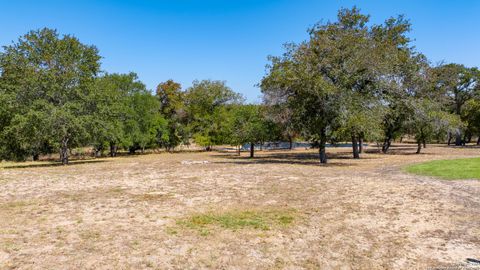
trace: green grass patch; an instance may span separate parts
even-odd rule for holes
[[[180,228],[197,230],[203,236],[210,234],[211,230],[217,228],[221,228],[236,231],[242,229],[250,229],[266,231],[272,228],[283,227],[290,225],[295,220],[295,211],[291,210],[249,210],[245,211],[232,211],[217,213],[212,212],[201,214],[196,214],[186,218],[177,221],[177,224]]]
[[[411,165],[405,168],[407,172],[422,175],[438,177],[444,179],[450,180],[465,179],[480,179],[480,158],[467,158],[465,159],[441,160],[427,162]]]

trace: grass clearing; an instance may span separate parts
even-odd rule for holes
[[[444,179],[450,180],[467,179],[480,179],[480,158],[467,158],[465,159],[441,160],[432,161],[411,165],[406,167],[406,172],[422,175],[438,177]]]
[[[242,229],[269,230],[273,228],[285,227],[291,224],[295,218],[295,211],[291,209],[287,210],[239,210],[217,213],[212,212],[201,214],[196,214],[186,218],[177,221],[177,225],[182,228],[198,230],[202,236],[210,234],[210,229],[218,227],[235,231]],[[174,232],[177,233],[177,231],[170,228],[170,232]]]
[[[0,268],[31,269],[85,268],[106,269],[116,268],[135,269],[143,268],[176,269],[202,268],[209,269],[333,269],[345,264],[347,268],[374,269],[425,269],[431,266],[461,262],[467,258],[479,258],[480,181],[419,181],[417,176],[403,172],[404,166],[436,159],[477,157],[479,148],[453,148],[432,146],[425,149],[426,155],[406,155],[415,151],[415,145],[408,144],[393,148],[395,155],[374,154],[368,148],[361,161],[351,159],[350,149],[342,148],[329,149],[332,159],[329,166],[318,166],[317,150],[258,151],[258,158],[237,157],[234,153],[212,152],[140,155],[115,158],[105,162],[89,162],[76,166],[15,167],[11,169],[0,169],[0,177],[6,184],[0,184]],[[209,164],[185,165],[185,160],[208,160]]]

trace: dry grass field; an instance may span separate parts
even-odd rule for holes
[[[452,181],[408,174],[402,169],[405,165],[426,160],[478,156],[480,149],[429,146],[422,155],[415,155],[415,145],[396,145],[390,155],[364,154],[361,160],[352,160],[348,148],[328,149],[331,158],[329,165],[319,166],[315,150],[263,151],[253,160],[230,153],[192,153],[158,154],[97,160],[64,166],[45,166],[6,164],[0,171],[0,269],[418,269],[464,263],[466,258],[480,258],[480,181],[472,180]]]

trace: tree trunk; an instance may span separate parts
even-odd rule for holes
[[[391,138],[392,140],[391,136],[388,136],[385,140],[382,147],[382,151],[383,153],[387,153],[388,150],[391,144]]]
[[[477,140],[477,143],[475,144],[480,145],[480,134]]]
[[[451,132],[448,132],[447,137],[448,135],[448,140],[447,145],[450,146],[451,144],[452,137]]]
[[[253,142],[251,143],[250,144],[250,158],[253,158],[254,156],[254,146],[255,146]]]
[[[357,138],[353,133],[351,137],[352,139],[352,143],[353,157],[354,159],[358,159],[360,158],[358,145]]]
[[[319,155],[320,163],[325,164],[327,163],[327,158],[325,146],[326,144],[326,138],[325,129],[322,129],[320,138],[319,151]]]
[[[320,163],[325,164],[327,163],[327,158],[326,154],[325,143],[321,143],[319,147],[319,155]]]
[[[117,153],[117,147],[115,143],[111,142],[110,143],[110,156],[112,157],[116,157]]]
[[[360,136],[359,139],[359,154],[362,154],[363,152],[363,136]]]
[[[293,141],[292,136],[288,136],[289,144],[289,149],[292,150],[293,148]]]
[[[466,135],[465,134],[464,142],[467,143],[471,143],[472,135],[470,134]]]
[[[94,154],[95,158],[98,158],[102,156],[103,148],[102,150],[103,146],[98,146],[94,148]]]
[[[418,141],[417,144],[417,149],[416,154],[420,154],[422,146],[422,145],[421,141]]]
[[[238,145],[238,156],[241,156],[241,147],[242,146]]]
[[[68,165],[69,161],[68,147],[68,143],[69,139],[67,138],[63,138],[61,143],[60,156],[61,161],[63,165]]]
[[[423,143],[423,148],[426,148],[426,140],[424,138]]]
[[[457,146],[461,146],[462,144],[462,135],[460,129],[458,129],[456,130],[455,139],[455,145]]]
[[[39,154],[34,154],[32,157],[33,161],[38,161],[39,159]]]

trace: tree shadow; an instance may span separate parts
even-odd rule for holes
[[[436,145],[436,146],[444,148],[462,149],[480,149],[480,145],[473,144],[467,145],[458,146],[451,144],[453,145],[442,144],[438,144],[440,145]]]
[[[416,153],[417,149],[417,145],[412,144],[411,146],[407,145],[391,145],[387,152],[388,153],[383,153],[381,149],[382,148],[375,148],[367,149],[366,148],[365,153],[372,154],[393,155],[401,155],[405,156],[414,155],[436,155],[432,153],[427,153],[423,152],[426,149],[422,148],[422,153],[418,154]],[[428,146],[427,144],[427,148],[428,150]]]
[[[69,166],[81,165],[84,164],[97,163],[110,162],[107,160],[100,160],[93,159],[89,160],[74,160],[70,161],[68,165],[63,165],[61,162],[57,161],[50,161],[47,163],[34,163],[24,164],[12,165],[10,166],[8,165],[4,167],[0,167],[1,168],[6,169],[10,169],[31,168],[52,167],[64,166],[68,167]]]
[[[381,147],[375,148],[365,149],[365,153],[373,154],[396,155],[438,155],[434,153],[423,152],[431,147],[439,148],[460,149],[471,149],[476,150],[480,149],[480,145],[475,145],[471,144],[469,145],[459,146],[443,144],[427,144],[427,148],[423,148],[420,154],[416,154],[417,145],[412,143],[411,145],[406,144],[398,145],[391,145],[389,149],[385,154],[381,152]]]
[[[278,152],[269,152],[268,153],[262,152],[262,155],[251,158],[246,155],[242,156],[239,156],[233,153],[219,153],[211,157],[232,160],[230,161],[219,161],[213,163],[222,164],[236,164],[240,165],[259,164],[288,164],[324,166],[335,166],[342,167],[357,166],[353,163],[336,162],[335,160],[354,160],[350,153],[328,153],[328,164],[320,164],[318,153],[310,152],[312,153],[300,153],[296,152],[292,153]],[[360,159],[372,159],[372,157],[363,157]]]

